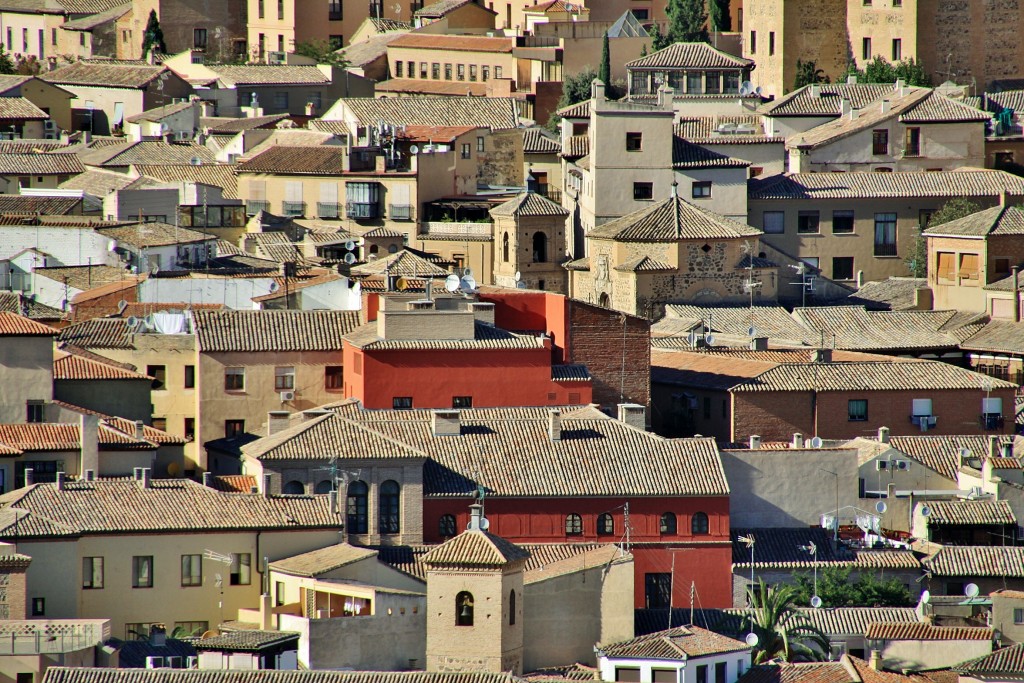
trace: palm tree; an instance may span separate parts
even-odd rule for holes
[[[758,637],[758,641],[753,650],[754,663],[758,664],[778,658],[788,662],[799,661],[824,661],[830,652],[829,642],[826,635],[807,620],[797,608],[795,590],[790,586],[775,586],[768,588],[763,580],[759,578],[757,588],[748,585],[747,594],[750,609],[744,620],[744,628]]]

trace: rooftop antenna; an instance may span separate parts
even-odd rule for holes
[[[806,545],[798,546],[798,549],[805,551],[813,556],[814,584],[814,590],[813,595],[810,601],[812,607],[816,608],[820,608],[822,604],[822,599],[818,596],[817,585],[817,554],[818,550],[816,544],[810,542]]]
[[[738,540],[750,549],[751,556],[751,595],[753,595],[755,579],[755,546],[756,540],[752,532],[744,536],[739,536]],[[755,637],[755,645],[756,643],[756,635]]]

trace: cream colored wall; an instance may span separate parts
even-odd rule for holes
[[[20,89],[21,95],[37,106],[49,112],[51,118],[60,129],[69,130],[72,124],[71,120],[70,97],[59,88],[39,79],[34,79],[25,83]]]
[[[27,337],[5,336],[0,342],[0,384],[3,388],[3,393],[0,399],[0,423],[21,423],[26,421],[26,402],[30,400],[51,401],[53,396],[53,339],[49,337]]]
[[[680,169],[676,171],[676,180],[679,184],[678,189],[679,196],[696,207],[726,216],[745,224],[747,216],[747,183],[748,167],[731,168]],[[711,197],[693,198],[693,183],[709,180],[712,184]]]
[[[490,66],[490,79],[496,78],[496,67],[500,67],[502,71],[501,79],[515,78],[517,61],[511,53],[462,50],[424,49],[420,48],[398,47],[390,44],[387,49],[390,74],[392,78],[396,78],[395,63],[401,61],[404,65],[403,78],[420,79],[420,62],[427,62],[427,80],[445,80],[445,64],[452,64],[452,82],[458,82],[458,65],[463,65],[465,70],[463,82],[470,83],[470,65],[477,67],[477,82],[483,82],[481,67]],[[439,65],[439,79],[433,79],[431,66],[435,63]],[[407,65],[409,61],[414,61],[416,68],[412,75],[408,74]]]
[[[1014,617],[1014,610],[1024,608],[1024,600],[1004,597],[997,593],[992,595],[992,612],[991,623],[992,627],[998,629],[1002,635],[1003,646],[1024,642],[1024,624],[1016,623]]]
[[[18,56],[42,58],[52,55],[51,37],[47,29],[46,15],[34,12],[15,12],[5,11],[0,13],[0,41],[5,45],[6,51],[13,58]],[[38,36],[40,30],[44,30],[44,39],[41,51]],[[24,31],[27,31],[27,41],[23,40],[25,36]]]
[[[946,668],[962,662],[986,655],[992,652],[992,640],[961,640],[957,641],[943,640],[926,641],[921,640],[892,641],[865,639],[866,650],[880,650],[883,668],[892,671],[934,669]]]
[[[875,0],[869,5],[865,5],[863,0],[847,0],[846,7],[849,43],[852,47],[852,56],[859,69],[863,69],[868,61],[863,59],[863,38],[870,37],[872,44],[872,56],[880,55],[890,62],[894,61],[892,46],[892,39],[901,39],[902,59],[917,58],[917,0],[902,0],[901,6],[895,6],[894,0]]]
[[[115,109],[115,103],[124,103],[124,117],[127,118],[143,112],[145,108],[143,90],[120,88],[111,88],[71,85],[59,85],[64,89],[74,94],[74,99],[69,103],[72,109],[86,109],[86,102],[93,102],[95,110],[101,110],[111,117]]]
[[[482,284],[494,284],[493,275],[493,239],[481,240],[463,241],[432,239],[424,239],[422,235],[418,235],[414,241],[410,241],[410,245],[418,249],[432,253],[452,262],[457,262],[461,259],[465,266],[470,267],[475,279]]]
[[[932,289],[935,310],[959,310],[981,312],[986,312],[988,304],[987,293],[983,288],[987,280],[988,263],[986,257],[986,243],[984,239],[966,239],[942,237],[928,237],[927,241],[928,253],[928,285]],[[959,277],[959,265],[963,254],[978,254],[980,272],[978,280],[973,280]],[[938,269],[939,253],[954,253],[954,280],[940,279]]]

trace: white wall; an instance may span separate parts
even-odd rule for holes
[[[235,279],[221,278],[199,278],[175,279],[153,278],[143,281],[138,288],[139,302],[181,302],[193,304],[222,304],[230,309],[247,310],[258,308],[251,299],[271,293],[271,284],[275,281],[269,277]]]
[[[86,265],[90,262],[95,265],[115,265],[110,259],[107,247],[110,240],[88,227],[21,226],[9,225],[0,229],[0,259],[7,259],[28,248],[38,248],[53,258],[45,264],[49,266],[70,265]]]
[[[598,666],[602,681],[616,681],[615,668],[639,668],[641,683],[652,683],[652,669],[677,669],[677,683],[697,683],[697,666],[707,666],[707,682],[711,683],[715,681],[715,665],[720,662],[726,662],[726,683],[734,683],[750,666],[750,652],[740,651],[731,653],[701,657],[691,657],[687,660],[615,659],[604,657],[598,657]]]

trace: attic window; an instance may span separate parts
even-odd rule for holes
[[[712,248],[709,244],[705,243],[701,248],[701,251],[705,253],[705,254],[709,253],[712,249]]]

